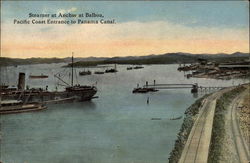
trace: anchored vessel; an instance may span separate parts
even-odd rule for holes
[[[110,69],[105,70],[105,73],[114,73],[118,72],[116,68],[116,64],[115,63],[115,67]]]
[[[143,93],[154,92],[159,91],[157,89],[153,88],[149,88],[143,87],[145,88],[134,88],[132,92],[133,93]]]
[[[132,69],[141,69],[145,67],[142,66],[137,66]]]
[[[104,72],[102,71],[95,71],[94,74],[104,74]]]
[[[39,88],[40,89],[31,88],[33,89],[25,89],[25,73],[19,73],[19,76],[18,85],[16,89],[10,89],[6,88],[2,89],[1,94],[2,101],[3,100],[21,100],[25,103],[35,102],[50,103],[70,102],[75,101],[83,101],[90,100],[95,97],[93,96],[96,94],[97,90],[95,86],[79,85],[74,85],[73,68],[73,56],[72,59],[71,85],[61,79],[59,76],[55,75],[56,79],[57,78],[65,84],[67,85],[67,86],[64,91],[50,91]]]
[[[92,74],[91,71],[87,70],[89,71],[87,71],[83,70],[85,71],[80,71],[79,74],[80,76],[91,75]]]

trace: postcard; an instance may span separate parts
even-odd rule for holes
[[[2,0],[1,5],[0,99],[0,163],[167,163],[185,163],[250,162],[249,148],[250,113],[249,100],[250,79],[249,36],[249,2],[244,0],[234,1],[80,1],[12,1]]]

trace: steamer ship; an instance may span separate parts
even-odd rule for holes
[[[97,88],[95,86],[81,85],[74,85],[74,72],[73,57],[72,55],[71,80],[71,85],[66,82],[58,76],[56,74],[55,77],[57,78],[61,81],[67,86],[64,91],[48,91],[46,86],[46,90],[39,88],[38,89],[32,88],[26,88],[25,90],[25,73],[19,73],[19,76],[17,88],[15,89],[7,87],[1,87],[0,96],[2,100],[21,100],[25,103],[36,102],[45,103],[60,103],[78,101],[85,101],[90,100],[98,97],[94,97],[94,96],[97,92]]]

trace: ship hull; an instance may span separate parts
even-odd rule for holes
[[[25,102],[33,102],[50,103],[54,103],[80,101],[87,101],[92,99],[96,93],[96,90],[94,89],[88,89],[90,90],[71,91],[60,91],[62,92],[56,91],[52,92],[46,91],[35,92],[30,91],[16,92],[16,91],[4,93],[2,95],[2,99],[5,100],[21,100]]]

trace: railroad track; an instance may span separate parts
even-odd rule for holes
[[[187,141],[182,153],[179,163],[206,163],[208,158],[209,148],[211,136],[212,132],[213,120],[216,104],[216,100],[224,93],[230,90],[231,89],[225,89],[211,95],[207,98],[206,99],[201,109],[199,114],[200,114],[194,124],[190,133]]]
[[[231,130],[233,137],[233,141],[235,149],[237,153],[237,158],[240,163],[249,163],[250,160],[249,147],[245,141],[244,137],[243,136],[240,128],[239,121],[236,114],[236,109],[238,108],[239,102],[241,98],[244,94],[243,93],[239,95],[231,102],[230,108],[231,122]]]

